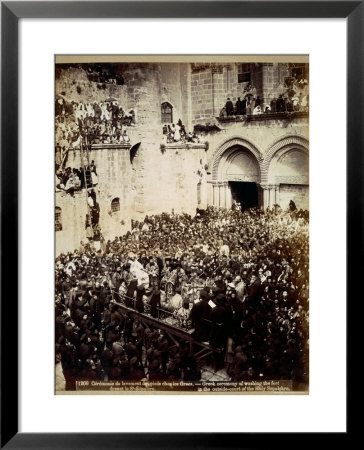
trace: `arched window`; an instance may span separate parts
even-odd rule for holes
[[[111,211],[114,212],[120,211],[120,202],[119,198],[114,198],[111,203]]]
[[[55,210],[55,231],[62,231],[62,217],[61,215],[62,211],[60,207],[56,207]]]
[[[167,102],[163,102],[161,106],[161,115],[162,123],[173,123],[173,108],[171,104]]]

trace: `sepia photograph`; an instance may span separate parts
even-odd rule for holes
[[[109,394],[309,394],[309,58],[305,55],[135,55],[56,55],[55,60],[55,345],[55,393],[59,395]]]

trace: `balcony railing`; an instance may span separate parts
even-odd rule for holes
[[[232,122],[251,122],[256,121],[279,120],[293,120],[299,118],[308,118],[310,112],[306,111],[294,111],[290,112],[287,111],[283,112],[271,112],[252,115],[242,115],[220,116],[215,118],[221,123]]]
[[[152,309],[148,301],[143,301],[143,313],[158,320],[166,323],[174,327],[182,329],[186,331],[192,329],[192,325],[191,321],[187,318],[178,316],[177,313],[166,309],[160,306],[154,308],[154,311],[152,315]],[[124,294],[116,293],[118,292],[113,291],[113,299],[116,304],[120,304],[132,310],[138,311],[137,302],[135,298],[128,297]]]
[[[121,142],[113,141],[108,143],[106,142],[95,143],[89,144],[89,150],[93,150],[109,148],[118,148],[129,149],[131,146],[130,142]],[[77,145],[77,146],[69,148],[69,151],[78,150],[80,150],[80,145]]]

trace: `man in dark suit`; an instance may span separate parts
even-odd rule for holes
[[[150,304],[151,312],[152,317],[158,317],[158,307],[159,309],[161,305],[160,300],[160,290],[157,288],[159,287],[154,287],[152,292],[151,295],[149,303]]]
[[[283,95],[281,94],[277,100],[276,103],[276,111],[279,112],[285,112],[286,110],[285,100],[283,99]]]
[[[246,115],[246,108],[247,100],[245,96],[241,103],[241,111],[242,115]]]
[[[77,365],[77,355],[75,347],[71,344],[66,342],[64,338],[63,339],[64,341],[61,350],[61,361],[63,374],[65,378],[66,384],[65,390],[76,390]]]
[[[215,285],[217,289],[217,292],[220,293],[225,294],[227,287],[226,289],[226,284],[222,278],[223,278],[221,274],[219,274],[217,280],[215,281]]]
[[[228,116],[232,116],[234,112],[234,107],[232,102],[229,97],[228,99],[227,97],[227,101],[225,106],[226,112]]]
[[[214,301],[217,306],[211,310],[210,317],[211,324],[210,341],[211,346],[222,349],[226,346],[226,330],[227,314],[225,305],[226,299],[224,294],[218,294]]]
[[[243,114],[242,109],[242,102],[239,96],[238,99],[236,102],[235,107],[235,111],[236,115],[241,115]]]
[[[248,301],[249,305],[254,306],[258,304],[260,300],[261,294],[261,286],[259,278],[254,274],[252,274],[250,284],[248,288]]]
[[[211,307],[208,303],[209,299],[209,295],[206,291],[202,290],[200,293],[200,301],[192,306],[190,314],[190,319],[194,328],[195,328],[193,336],[197,341],[207,341],[209,337],[210,325],[209,321],[209,317],[211,312]]]

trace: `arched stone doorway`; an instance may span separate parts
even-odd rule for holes
[[[259,151],[254,152],[240,143],[232,142],[232,145],[217,152],[213,166],[211,186],[211,195],[209,203],[217,207],[231,208],[234,201],[242,206],[242,208],[248,208],[262,205],[262,195],[260,185],[261,173],[259,161]]]

